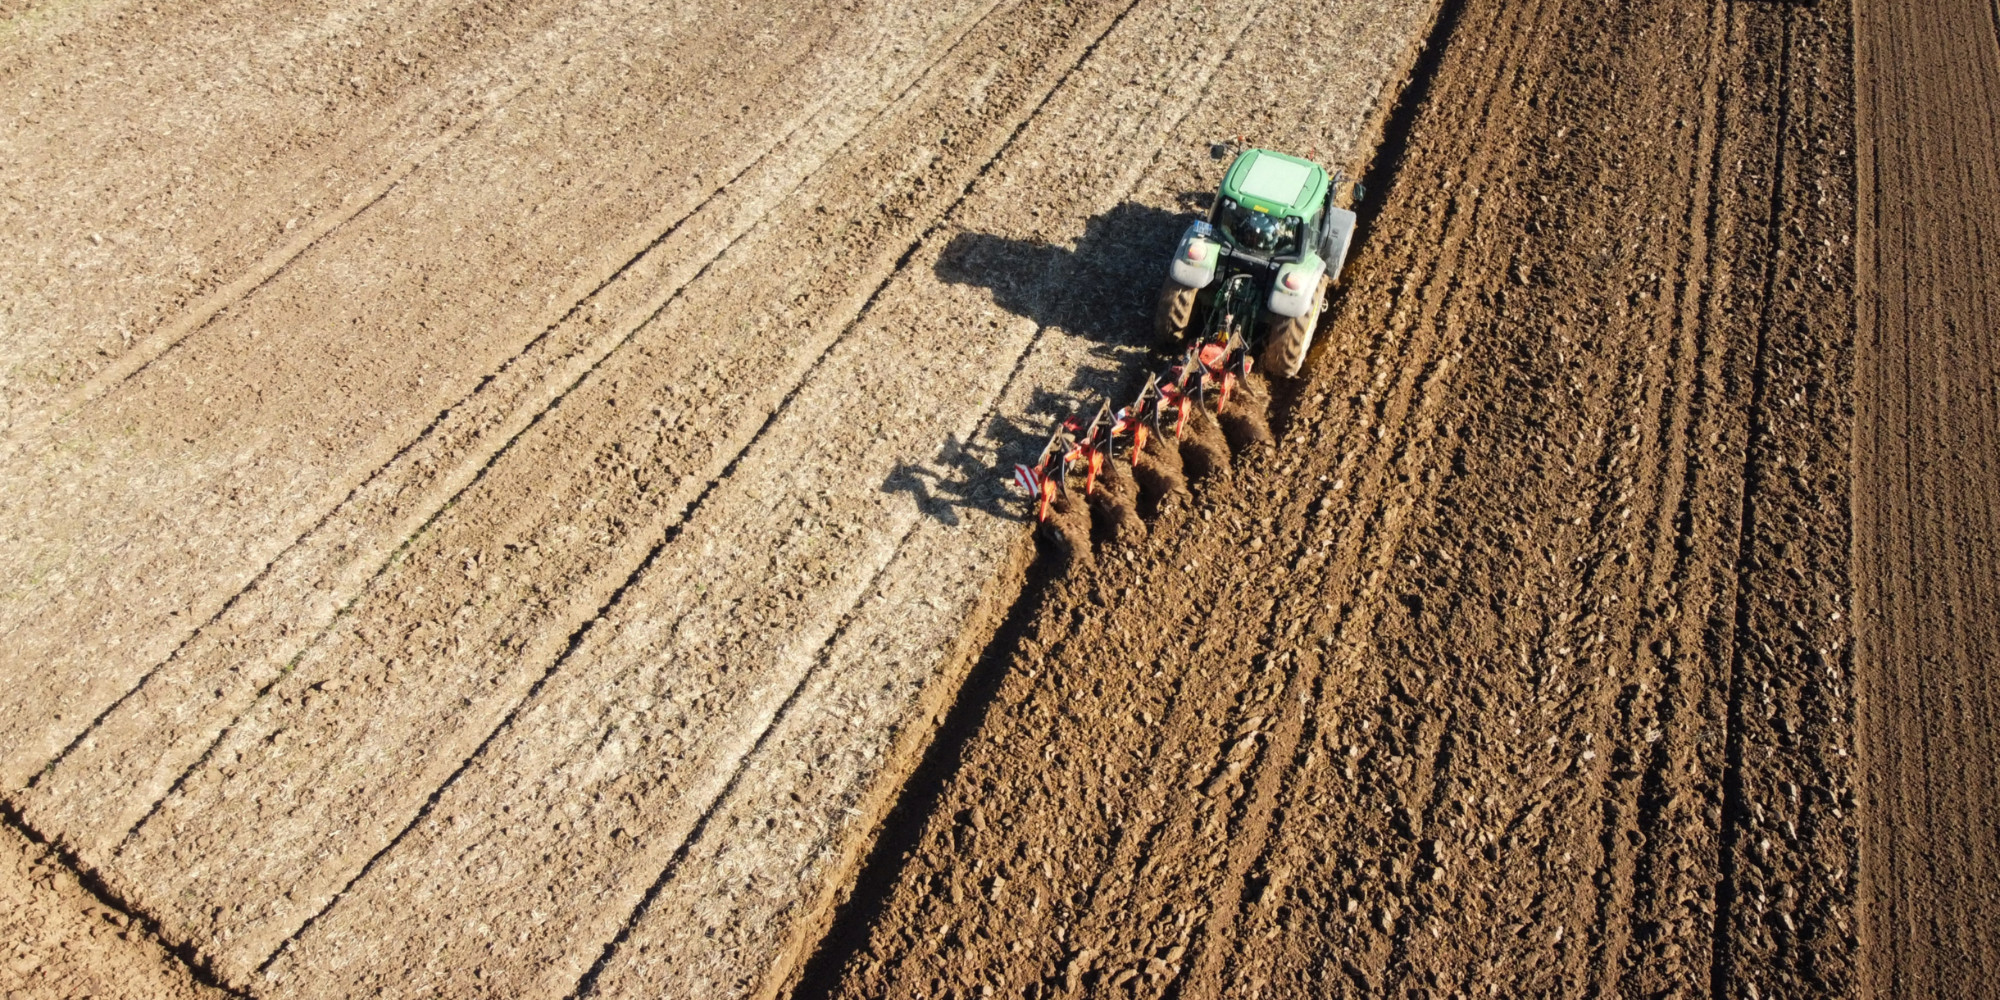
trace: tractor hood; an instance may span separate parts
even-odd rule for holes
[[[1221,196],[1249,209],[1280,217],[1291,216],[1306,218],[1325,202],[1329,180],[1325,170],[1310,161],[1264,149],[1249,149],[1240,154],[1231,165],[1222,181]]]

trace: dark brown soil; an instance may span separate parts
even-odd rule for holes
[[[1090,502],[1090,516],[1095,527],[1094,542],[1099,545],[1124,545],[1142,543],[1147,527],[1139,512],[1140,490],[1129,465],[1121,461],[1107,462]]]
[[[922,824],[906,854],[877,857],[799,996],[1820,996],[1857,990],[1848,525],[1853,343],[1851,75],[1846,14],[1840,7],[1635,0],[1600,6],[1470,0],[1451,5],[1371,181],[1377,206],[1306,380],[1272,416],[1282,447],[1233,453],[1209,427],[1182,445],[1194,500],[1160,514],[1144,547],[1111,547],[1038,593],[1029,625],[996,654],[996,694],[967,724],[951,776],[898,820]]]
[[[1198,481],[1203,479],[1226,476],[1230,470],[1232,452],[1228,441],[1216,416],[1205,410],[1198,410],[1190,416],[1179,444],[1181,467],[1187,479]]]
[[[1855,660],[1862,724],[1861,933],[1868,991],[1879,997],[1976,997],[1992,995],[2000,973],[2000,688],[1993,681],[2000,650],[2000,322],[2000,10],[1986,2],[1861,4],[1857,26],[1860,343],[1855,374]]]
[[[1265,379],[1261,375],[1251,374],[1232,396],[1225,411],[1218,416],[1219,423],[1232,452],[1240,454],[1276,443],[1269,422],[1271,398]]]

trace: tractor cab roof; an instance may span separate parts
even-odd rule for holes
[[[1267,150],[1252,148],[1240,153],[1225,174],[1221,187],[1221,195],[1251,210],[1277,216],[1294,216],[1308,219],[1325,200],[1329,182],[1328,175],[1320,166],[1307,160]]]

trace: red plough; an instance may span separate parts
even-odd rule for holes
[[[1194,408],[1212,406],[1211,413],[1222,414],[1238,384],[1251,372],[1252,358],[1240,335],[1231,329],[1226,339],[1197,344],[1163,373],[1150,376],[1131,404],[1113,413],[1107,401],[1087,423],[1077,414],[1068,415],[1055,429],[1034,465],[1015,465],[1015,482],[1035,501],[1037,520],[1046,521],[1056,494],[1067,491],[1069,476],[1081,472],[1085,497],[1090,495],[1106,460],[1121,452],[1133,468],[1139,467],[1148,437],[1161,433],[1165,422],[1176,441],[1182,438]]]

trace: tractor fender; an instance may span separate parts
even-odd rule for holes
[[[1198,220],[1188,226],[1181,238],[1170,266],[1170,277],[1176,283],[1189,288],[1204,288],[1214,280],[1216,265],[1221,256],[1221,249],[1212,226],[1207,222]]]
[[[1326,270],[1324,262],[1316,255],[1307,255],[1303,260],[1282,265],[1273,280],[1267,308],[1273,314],[1289,318],[1301,317],[1310,312],[1318,296],[1322,277]]]
[[[1356,213],[1350,210],[1336,207],[1328,207],[1324,221],[1321,240],[1320,255],[1326,263],[1325,275],[1332,281],[1338,282],[1352,240],[1357,218]]]

